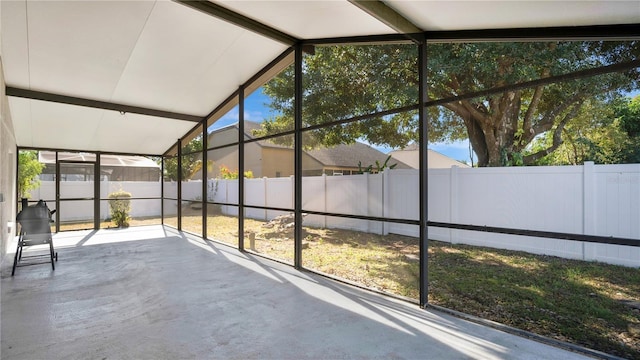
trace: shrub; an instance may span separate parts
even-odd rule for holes
[[[111,215],[111,220],[115,223],[117,227],[128,227],[130,218],[129,213],[131,209],[130,201],[131,193],[121,190],[113,192],[108,195]]]
[[[220,178],[225,179],[237,179],[239,178],[238,171],[233,171],[223,165],[222,164],[219,168],[220,172]],[[254,178],[253,172],[250,170],[248,170],[244,172],[244,177],[247,178]]]

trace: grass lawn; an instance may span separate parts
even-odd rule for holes
[[[60,231],[65,231],[84,230],[93,229],[94,225],[92,221],[90,222],[80,222],[60,223]],[[161,217],[154,217],[152,218],[134,218],[129,221],[130,226],[158,225],[162,223]],[[106,220],[100,222],[100,229],[112,228],[116,227],[115,223],[111,221]],[[52,232],[56,231],[55,230],[55,223],[52,223]]]
[[[640,311],[629,304],[640,302],[640,268],[632,268],[529,254],[529,253],[430,241],[428,270],[430,303],[476,316],[542,335],[626,358],[640,358]],[[385,236],[353,231],[304,227],[302,261],[305,268],[324,273],[377,290],[416,299],[419,293],[418,239],[393,234]],[[293,229],[266,228],[261,221],[245,219],[245,248],[250,251],[293,264]],[[208,237],[237,247],[238,221],[235,217],[216,215],[208,217]],[[183,229],[199,233],[201,228],[201,217],[187,215],[182,218]]]
[[[528,253],[429,241],[429,302],[441,306],[494,321],[531,332],[626,358],[640,358],[640,310],[627,305],[627,301],[640,301],[640,269],[536,255]],[[302,260],[305,268],[325,273],[378,290],[417,299],[419,295],[418,239],[399,235],[384,236],[347,230],[306,228],[304,232]],[[252,232],[255,237],[255,253],[293,263],[293,233],[291,229],[280,231],[263,227],[264,222],[245,218],[245,247],[249,249],[248,238]],[[237,221],[221,220],[227,216],[211,216],[208,226],[215,226],[218,233],[237,234]],[[232,223],[233,229],[221,229],[223,223]]]

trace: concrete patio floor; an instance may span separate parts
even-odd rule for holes
[[[53,241],[60,256],[54,272],[48,264],[17,268],[15,277],[11,277],[12,253],[4,259],[1,271],[1,359],[370,359],[583,359],[587,357],[431,310],[423,310],[415,305],[355,288],[221,245],[201,240],[161,226],[149,226],[118,230],[81,231],[56,234]]]

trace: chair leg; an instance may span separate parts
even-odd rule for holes
[[[49,241],[50,249],[50,253],[51,259],[52,269],[55,270],[54,257],[54,251],[52,239],[50,237]]]
[[[19,261],[19,257],[18,255],[21,251],[21,236],[20,236],[17,247],[16,252],[14,257],[14,261],[13,265],[12,272],[11,276],[14,276],[16,267],[17,267],[17,262]]]

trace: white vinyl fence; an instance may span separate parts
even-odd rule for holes
[[[640,244],[640,164],[626,165],[597,165],[587,163],[582,166],[459,169],[429,170],[429,220],[433,221],[579,234],[637,239]],[[640,247],[598,244],[551,239],[456,230],[429,228],[429,237],[437,240],[518,250],[576,259],[591,260],[636,267],[640,267]]]
[[[597,165],[588,162],[583,166],[434,169],[429,170],[429,192],[428,217],[430,221],[440,222],[636,239],[640,242],[640,164],[626,165]],[[368,175],[304,177],[302,185],[303,209],[312,211],[418,220],[419,208],[419,175],[417,170],[391,170],[382,174]],[[448,242],[487,246],[576,259],[591,260],[636,267],[640,266],[640,247],[598,244],[582,242],[429,227],[429,238]],[[265,179],[247,179],[245,197],[247,205],[293,208],[293,178]],[[303,222],[305,226],[349,229],[380,234],[392,233],[416,237],[420,234],[418,226],[386,222],[379,222],[326,216],[308,215]],[[218,180],[218,192],[213,193],[210,186],[209,198],[219,202],[237,202],[237,180]],[[281,213],[273,211],[247,209],[247,217],[269,220]],[[221,190],[233,188],[231,192]]]
[[[637,239],[640,244],[640,164],[626,165],[597,165],[587,163],[583,166],[480,168],[430,169],[428,179],[429,191],[428,217],[429,221],[464,224]],[[304,177],[302,183],[303,209],[311,211],[418,220],[419,208],[419,174],[417,170],[391,170],[380,174]],[[429,238],[434,240],[524,251],[575,259],[591,260],[636,267],[640,267],[640,247],[599,244],[553,239],[438,228],[429,227]],[[245,183],[245,205],[294,209],[294,178],[248,178]],[[416,237],[419,233],[419,226],[325,216],[309,215],[304,218],[304,226],[348,229],[379,234],[392,233]],[[209,201],[238,204],[238,180],[209,180],[207,197]],[[160,183],[123,182],[104,184],[109,190],[100,196],[106,197],[108,192],[122,188],[137,197],[159,193]],[[132,216],[160,215],[160,206],[155,199],[155,204],[134,203]],[[182,187],[183,199],[200,199],[201,181],[184,182]],[[247,208],[245,215],[250,218],[269,220],[283,213],[279,211]],[[165,183],[165,195],[176,194],[177,183]],[[234,206],[222,206],[223,213],[237,216],[238,208]],[[45,191],[47,182],[42,182],[41,192]],[[101,214],[108,214],[108,209]]]
[[[100,197],[104,199],[112,192],[122,190],[131,193],[132,197],[145,198],[159,198],[157,199],[147,199],[131,200],[131,217],[137,217],[160,216],[161,211],[161,182],[123,181],[102,181],[100,185]],[[64,201],[60,203],[61,222],[93,220],[93,201],[88,201]],[[66,181],[60,183],[61,199],[86,198],[93,198],[93,183],[80,181]],[[31,200],[45,199],[50,209],[55,209],[55,181],[41,181],[39,188],[31,191]],[[108,201],[100,201],[100,218],[104,220],[110,218],[110,211]]]

